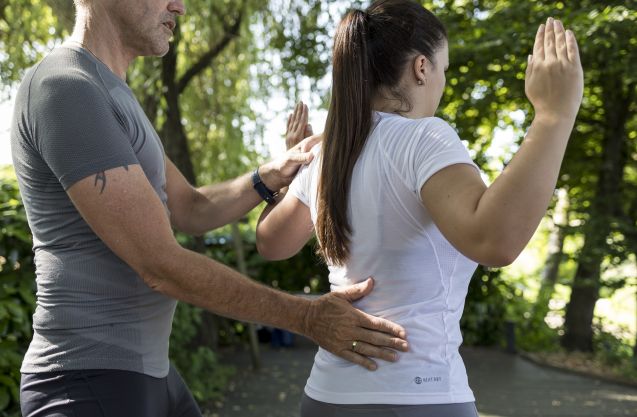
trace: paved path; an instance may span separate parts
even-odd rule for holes
[[[626,416],[637,417],[637,388],[627,387],[542,367],[516,356],[489,349],[467,348],[462,351],[469,374],[469,380],[477,399],[477,406],[481,417],[605,417]],[[237,366],[237,373],[222,406],[208,412],[207,417],[298,417],[298,403],[314,357],[315,348],[308,344],[301,344],[296,347],[285,349],[273,349],[262,345],[261,357],[263,362],[262,370],[257,373],[250,370],[250,360],[247,351],[224,356],[222,360]]]

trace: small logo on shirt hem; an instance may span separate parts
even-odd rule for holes
[[[414,382],[419,385],[425,383],[436,382],[440,382],[442,381],[442,377],[438,376],[424,377],[420,377],[418,376],[414,378]]]

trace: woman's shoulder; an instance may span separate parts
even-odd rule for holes
[[[319,142],[312,147],[310,151],[314,156],[316,158],[320,154],[322,147],[322,142],[323,141]]]
[[[381,118],[380,123],[382,127],[378,132],[386,136],[395,136],[404,140],[411,141],[415,139],[419,139],[425,141],[434,140],[459,140],[458,135],[456,131],[448,122],[441,118],[435,116],[415,119],[404,117],[399,115],[387,114],[381,114]]]

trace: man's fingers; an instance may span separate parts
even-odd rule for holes
[[[554,20],[551,16],[547,20],[545,32],[544,37],[544,54],[546,59],[557,59],[556,48],[554,24]]]
[[[408,342],[402,338],[392,336],[386,333],[382,333],[374,330],[363,329],[356,337],[361,341],[380,348],[387,348],[407,352],[409,348]]]
[[[366,368],[371,371],[377,370],[377,364],[372,360],[364,356],[354,352],[350,350],[346,350],[340,352],[339,356],[353,363],[357,364]]]
[[[568,57],[569,61],[575,64],[579,65],[580,61],[579,50],[576,38],[574,34],[571,30],[566,30],[566,42]]]
[[[367,343],[363,341],[357,341],[356,346],[352,348],[354,352],[367,357],[371,357],[380,359],[384,360],[388,362],[396,362],[399,357],[397,353],[393,350],[383,348],[373,345]]]
[[[369,278],[366,280],[361,282],[344,288],[340,288],[334,291],[336,293],[344,297],[347,301],[352,302],[357,300],[367,295],[372,291],[374,284],[373,278]]]
[[[320,135],[314,135],[306,138],[300,143],[300,147],[299,148],[301,152],[309,152],[317,143],[321,142],[323,138],[322,134],[318,134]]]
[[[406,337],[406,333],[405,329],[401,326],[388,320],[377,317],[364,313],[364,317],[361,326],[368,329],[377,331],[389,334],[404,340]]]
[[[545,25],[541,24],[538,29],[535,40],[533,52],[533,57],[540,60],[544,60],[544,43]]]
[[[287,157],[288,162],[291,162],[299,164],[304,164],[302,165],[308,164],[313,160],[314,156],[315,155],[311,152],[306,152],[302,153],[292,153]]]
[[[531,76],[533,69],[533,59],[532,55],[528,55],[527,65],[525,79],[527,79],[528,80]]]

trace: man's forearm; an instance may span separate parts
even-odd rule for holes
[[[305,321],[310,304],[308,300],[279,291],[253,281],[228,267],[195,252],[180,248],[171,258],[161,262],[143,279],[154,289],[168,296],[206,309],[220,315],[244,321],[255,322],[286,329],[301,334],[306,334],[306,325]]]
[[[245,174],[234,179],[220,183],[200,187],[196,189],[191,214],[189,220],[191,230],[198,234],[202,234],[206,232],[238,220],[262,201],[259,195],[253,188],[251,174]]]

